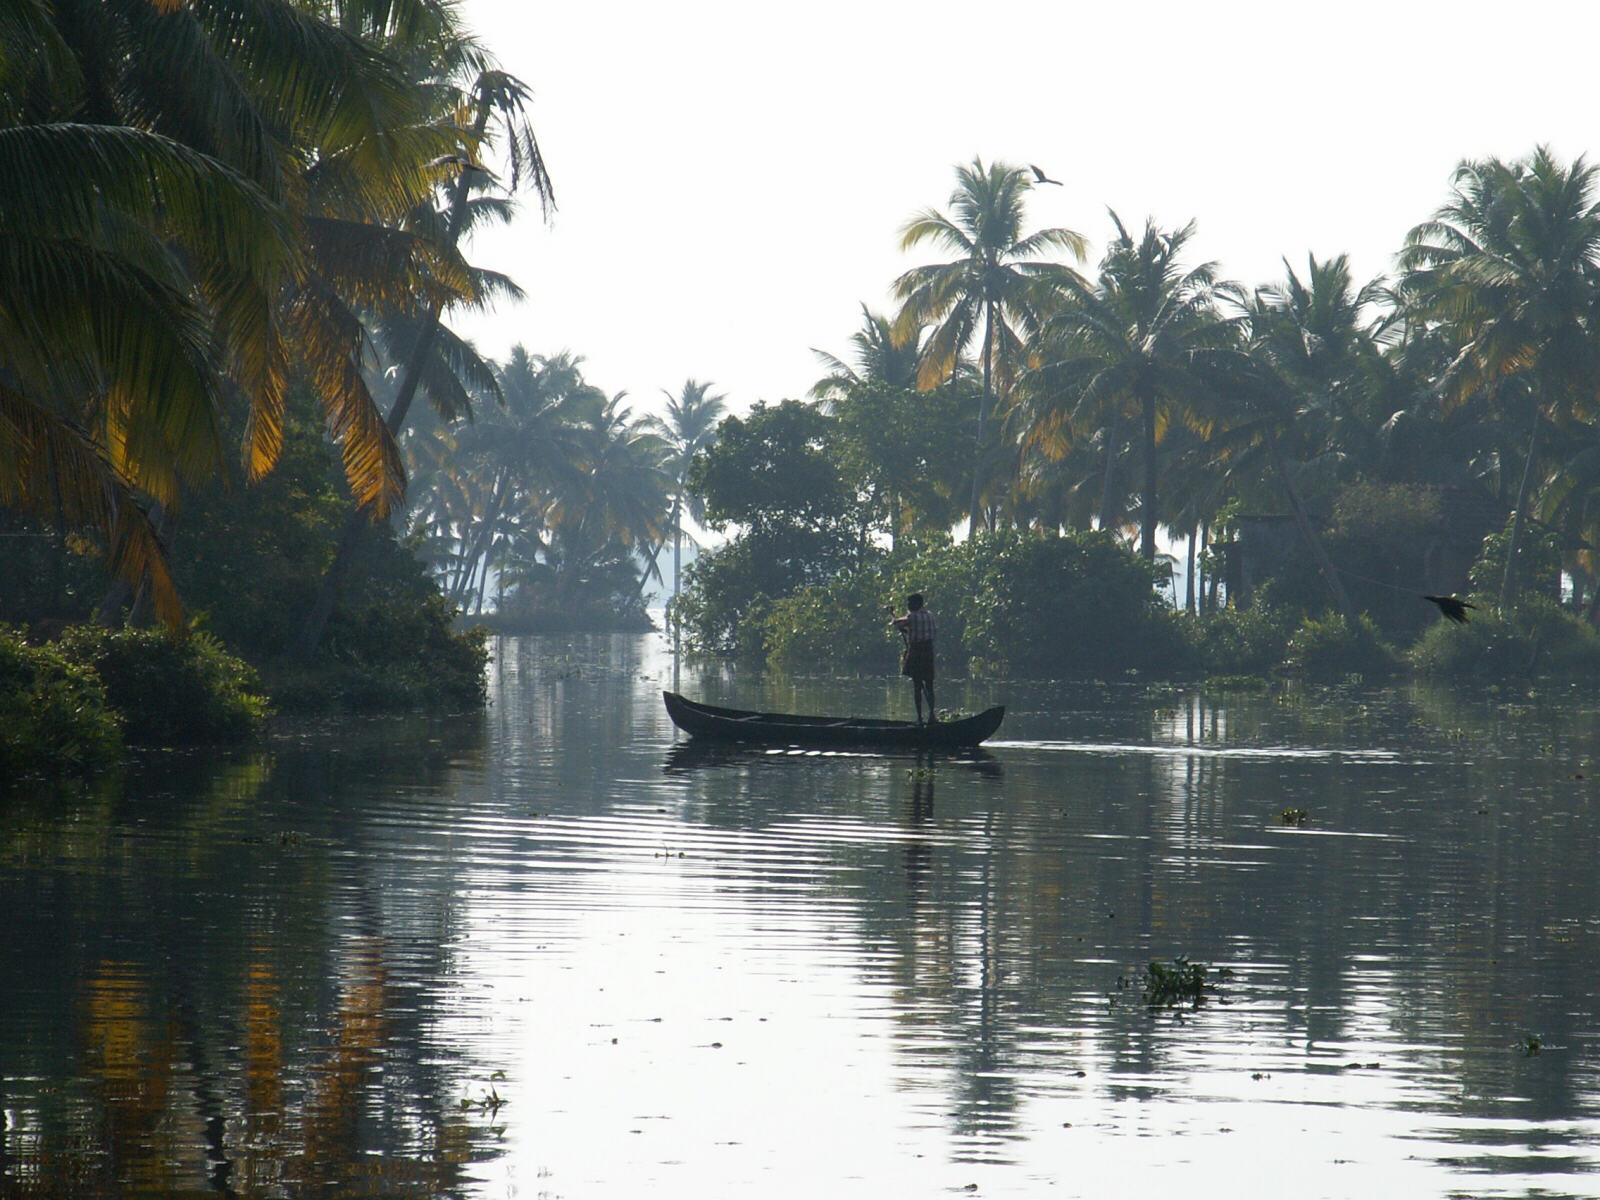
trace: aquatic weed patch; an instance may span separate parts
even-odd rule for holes
[[[1142,980],[1142,995],[1146,1004],[1153,1008],[1169,1008],[1187,1006],[1197,1008],[1204,1003],[1208,995],[1216,992],[1220,983],[1232,974],[1225,968],[1209,969],[1205,964],[1190,961],[1185,956],[1178,956],[1167,963],[1152,959],[1146,967]]]

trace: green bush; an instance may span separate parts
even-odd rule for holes
[[[88,625],[70,627],[63,635],[60,648],[67,659],[94,672],[103,685],[108,704],[122,716],[126,738],[134,744],[157,745],[225,743],[246,739],[258,729],[269,711],[254,668],[227,652],[215,638],[199,630],[177,639],[160,629],[110,629]]]
[[[15,630],[0,625],[0,783],[24,778],[87,775],[112,763],[121,751],[120,723],[107,706],[104,687],[91,669],[68,659],[57,646],[27,646]]]
[[[1332,524],[1324,539],[1325,549],[1341,574],[1343,586],[1354,609],[1371,617],[1385,636],[1399,643],[1410,643],[1436,614],[1417,595],[1426,590],[1425,549],[1447,533],[1439,489],[1367,480],[1349,484],[1334,496]]]
[[[899,640],[888,625],[889,614],[885,610],[893,595],[885,562],[842,576],[827,586],[807,588],[774,602],[760,619],[761,642],[769,664],[775,669],[793,672],[804,671],[808,665],[829,665],[887,672],[897,660]]]
[[[1581,619],[1547,598],[1523,593],[1514,609],[1505,615],[1497,612],[1491,597],[1473,596],[1476,607],[1467,625],[1441,621],[1428,630],[1411,650],[1410,661],[1419,674],[1436,677],[1499,680],[1530,676],[1538,673],[1588,675],[1600,670],[1600,635]]]
[[[1517,565],[1514,586],[1519,595],[1540,594],[1553,601],[1559,598],[1562,557],[1560,542],[1555,533],[1524,521],[1518,540]],[[1502,529],[1485,537],[1480,556],[1468,571],[1473,592],[1497,597],[1503,583],[1512,527],[1516,519],[1514,512]]]
[[[1166,569],[1145,560],[1106,532],[1039,535],[1008,528],[970,540],[959,549],[973,556],[979,577],[971,593],[960,600],[966,627],[963,637],[971,654],[996,671],[1042,678],[1093,678],[1136,671],[1166,675],[1187,673],[1196,665],[1176,615],[1156,589],[1166,582]]]
[[[431,587],[422,586],[413,594],[403,594],[390,601],[372,598],[354,607],[335,610],[313,669],[304,672],[284,664],[273,667],[273,693],[287,707],[306,709],[339,708],[368,711],[426,708],[452,710],[482,706],[486,696],[487,631],[480,627],[456,630],[454,605]]]
[[[1291,632],[1289,617],[1279,608],[1255,607],[1247,610],[1228,608],[1195,619],[1187,625],[1191,643],[1206,674],[1220,676],[1265,675],[1278,670],[1285,661]]]
[[[949,673],[1007,673],[1022,677],[1089,678],[1135,670],[1166,674],[1181,673],[1194,666],[1195,656],[1180,630],[1178,618],[1155,592],[1155,569],[1109,536],[1092,532],[1062,536],[1004,529],[954,545],[943,538],[921,548],[913,547],[774,602],[760,620],[761,640],[771,666],[789,671],[845,668],[881,672],[893,668],[899,643],[887,626],[886,603],[901,609],[909,592],[922,591],[938,618],[940,669]]]
[[[1353,626],[1340,615],[1330,614],[1320,618],[1306,618],[1290,639],[1286,655],[1286,664],[1290,669],[1311,679],[1330,680],[1356,675],[1366,678],[1383,678],[1393,674],[1399,665],[1396,655],[1382,640],[1376,625],[1369,617],[1362,615]]]

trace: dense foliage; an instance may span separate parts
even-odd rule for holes
[[[412,526],[451,601],[478,616],[493,598],[493,626],[510,631],[649,628],[643,591],[677,522],[669,525],[668,494],[680,505],[673,444],[679,428],[633,414],[619,396],[609,398],[583,378],[580,360],[570,355],[534,356],[518,345],[507,363],[496,368],[500,403],[483,405],[472,422],[438,423],[417,431],[406,442],[416,501]],[[703,445],[713,430],[708,425],[695,445]]]
[[[873,553],[864,543],[862,509],[833,438],[837,421],[813,406],[790,400],[776,406],[757,405],[746,418],[730,417],[721,423],[717,442],[695,460],[688,484],[704,500],[707,523],[716,530],[741,529],[727,544],[699,557],[685,575],[689,588],[675,614],[693,647],[712,653],[758,654],[761,642],[757,627],[769,603],[801,588],[829,580]]]
[[[475,225],[506,219],[517,190],[551,201],[551,184],[526,119],[527,87],[498,69],[460,24],[455,0],[400,6],[343,0],[328,4],[76,5],[30,0],[4,18],[6,52],[0,56],[0,288],[9,299],[0,315],[0,526],[7,535],[5,614],[48,635],[89,619],[142,632],[73,631],[66,647],[90,656],[129,698],[129,736],[167,741],[226,737],[256,719],[252,682],[221,644],[261,667],[282,694],[365,703],[477,703],[482,694],[482,639],[452,634],[453,608],[387,530],[406,487],[397,439],[418,396],[445,419],[458,419],[497,388],[491,369],[443,323],[451,309],[517,293],[513,282],[467,263],[459,247]],[[179,635],[188,607],[208,632],[165,644],[142,629],[154,618]]]
[[[239,741],[258,729],[268,712],[254,669],[225,651],[215,638],[200,631],[178,640],[157,629],[111,631],[102,627],[79,626],[69,630],[61,643],[61,652],[70,661],[88,668],[102,682],[107,705],[121,716],[125,740],[136,745],[212,744]]]
[[[16,631],[0,625],[0,781],[15,782],[30,776],[58,777],[90,774],[113,762],[121,748],[120,722],[108,706],[104,687],[92,669],[62,653],[59,647],[28,645]]]
[[[1105,533],[1056,534],[1004,529],[956,544],[947,540],[876,559],[829,582],[774,601],[758,621],[762,649],[772,666],[793,671],[829,667],[881,672],[893,661],[898,639],[888,627],[886,608],[913,591],[922,591],[939,619],[942,668],[959,675],[972,671],[1021,677],[1107,677],[1134,671],[1185,672],[1195,661],[1174,613],[1156,594],[1154,568]]]
[[[1409,658],[1421,675],[1485,681],[1527,679],[1544,673],[1592,679],[1600,672],[1600,634],[1586,621],[1546,597],[1525,596],[1516,607],[1502,614],[1497,612],[1491,597],[1475,596],[1478,609],[1468,625],[1441,623],[1429,629],[1412,650]]]
[[[641,628],[671,540],[673,614],[693,650],[785,664],[869,663],[884,651],[881,604],[916,587],[943,610],[947,659],[975,669],[1050,674],[1259,670],[1274,656],[1307,673],[1374,672],[1426,630],[1416,661],[1437,671],[1585,661],[1600,610],[1600,217],[1595,167],[1549,154],[1462,162],[1441,205],[1409,233],[1392,277],[1361,284],[1342,255],[1286,267],[1282,278],[1250,288],[1187,256],[1195,226],[1126,225],[1116,213],[1101,261],[1081,273],[1082,233],[1027,225],[1030,171],[978,158],[959,168],[947,208],[921,210],[899,232],[904,251],[933,254],[892,281],[898,312],[864,315],[851,363],[829,357],[810,404],[788,399],[725,417],[723,399],[692,379],[653,417],[589,385],[574,354],[484,360],[446,324],[451,313],[518,290],[462,253],[476,226],[507,219],[519,188],[549,206],[554,192],[525,115],[530,95],[460,27],[457,3],[72,5],[31,0],[8,18],[0,64],[0,526],[9,578],[0,615],[48,634],[82,621],[185,629],[189,608],[207,635],[161,650],[140,636],[74,635],[118,687],[171,671],[173,714],[193,672],[222,694],[253,692],[221,648],[255,665],[274,696],[298,703],[471,705],[482,700],[483,638],[452,628],[461,610],[511,629]],[[1215,571],[1242,548],[1247,515],[1279,516],[1295,533],[1256,595],[1267,616],[1225,616]],[[1159,596],[1161,544],[1189,548],[1192,627],[1181,629]],[[1479,599],[1472,626],[1444,628],[1421,596],[1472,588]],[[725,536],[676,590],[686,518]],[[193,718],[196,737],[249,721],[226,706]],[[183,736],[154,709],[150,737]]]

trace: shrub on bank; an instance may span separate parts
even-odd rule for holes
[[[56,645],[28,646],[15,630],[0,625],[0,781],[13,781],[30,776],[55,778],[89,774],[114,762],[122,747],[118,717],[107,706],[104,687],[91,669],[70,660]]]
[[[1282,610],[1262,606],[1245,610],[1226,608],[1191,620],[1187,626],[1191,642],[1205,673],[1216,676],[1266,675],[1280,670],[1285,663],[1292,627],[1290,617]]]
[[[394,711],[413,707],[452,710],[482,706],[486,697],[487,631],[477,626],[463,630],[454,628],[455,607],[434,589],[422,587],[389,600],[375,599],[334,613],[316,660],[309,669],[283,660],[267,665],[269,690],[281,707],[302,710]]]
[[[1180,676],[1194,669],[1194,657],[1180,627],[1179,617],[1157,590],[1167,582],[1167,569],[1144,559],[1106,531],[1039,535],[1009,528],[965,543],[961,549],[972,553],[979,577],[971,593],[960,602],[967,624],[964,635],[969,651],[995,671],[1041,678],[1098,678],[1133,672]]]
[[[1475,594],[1472,600],[1477,606],[1466,625],[1441,621],[1428,630],[1410,651],[1409,660],[1419,674],[1432,677],[1501,680],[1547,673],[1566,675],[1590,675],[1600,670],[1600,635],[1580,618],[1546,597],[1523,593],[1515,608],[1504,614],[1497,611],[1492,598]]]
[[[253,667],[226,651],[218,640],[201,630],[177,639],[158,628],[113,630],[91,624],[66,629],[60,644],[62,656],[94,673],[103,685],[108,704],[121,715],[128,742],[144,745],[217,744],[244,740],[258,730],[270,710]]]
[[[1319,618],[1306,618],[1290,639],[1286,654],[1286,666],[1291,670],[1313,680],[1332,680],[1354,675],[1369,679],[1381,679],[1393,675],[1400,663],[1393,650],[1381,639],[1377,626],[1369,617],[1362,614],[1353,625],[1340,615],[1329,614]]]

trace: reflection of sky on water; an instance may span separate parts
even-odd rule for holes
[[[659,774],[623,768],[626,785],[604,813],[550,813],[527,832],[536,847],[479,894],[461,950],[463,977],[497,981],[481,995],[479,1049],[506,1061],[522,1113],[508,1116],[506,1154],[488,1165],[490,1190],[537,1187],[552,1195],[885,1195],[917,1195],[1102,1196],[1136,1187],[1201,1195],[1404,1196],[1588,1194],[1599,1125],[1592,1085],[1565,1119],[1547,1123],[1514,1114],[1538,1106],[1540,1059],[1517,1055],[1507,1020],[1519,997],[1488,998],[1506,1033],[1425,989],[1446,984],[1389,896],[1339,930],[1317,929],[1317,896],[1282,896],[1288,920],[1259,915],[1304,868],[1369,871],[1376,894],[1399,890],[1430,824],[1403,825],[1430,757],[1442,756],[1445,788],[1460,777],[1451,742],[1361,744],[1297,745],[1207,711],[1185,731],[1184,714],[1156,713],[1145,741],[1029,735],[990,743],[997,770],[937,766],[925,788],[907,759],[755,754]],[[1203,942],[1195,958],[1232,965],[1234,974],[1203,1009],[1154,1015],[1114,983],[1153,956],[1183,953],[1173,936]],[[632,722],[662,740],[650,666],[630,667]],[[1475,851],[1459,845],[1437,856],[1445,877],[1426,885],[1448,894]],[[1120,893],[1070,871],[1088,860],[1126,864]],[[1504,1094],[1478,1096],[1462,1072],[1489,1060],[1503,1076]],[[1091,818],[1143,796],[1144,815],[1101,824]],[[1291,829],[1272,819],[1289,803],[1310,809],[1311,823]],[[1077,914],[1053,925],[1041,894]],[[1442,970],[1468,974],[1484,964],[1465,956]],[[1461,828],[1453,812],[1432,831]]]

